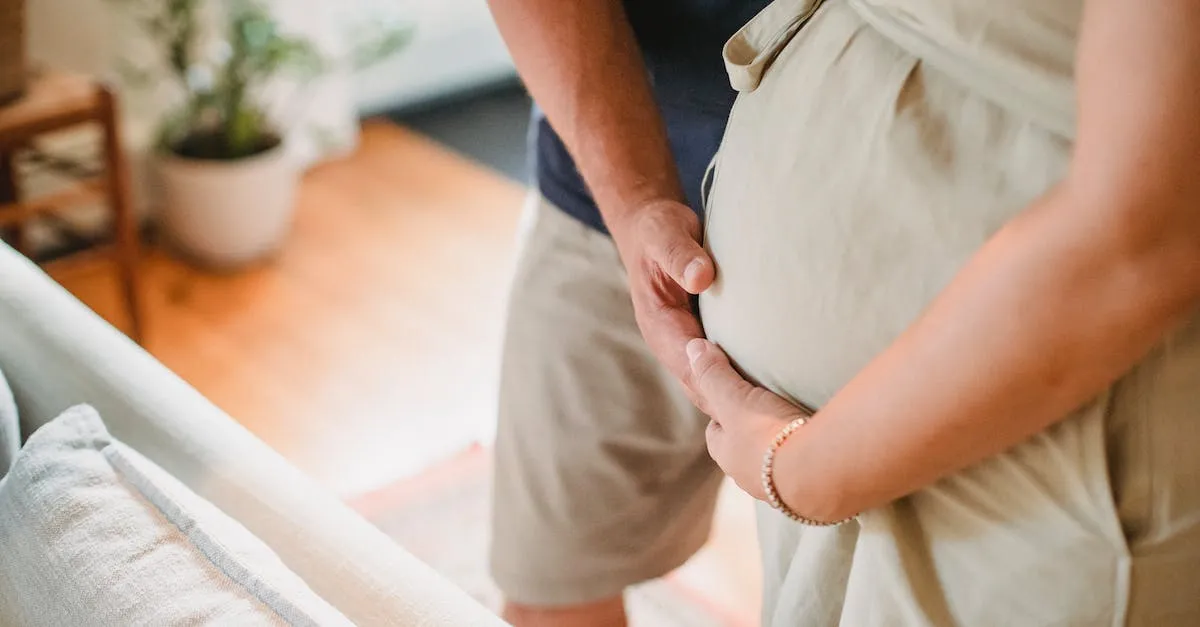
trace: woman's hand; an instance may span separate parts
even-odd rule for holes
[[[706,433],[708,449],[712,457],[727,475],[749,494],[759,500],[767,499],[761,481],[763,457],[775,436],[792,420],[805,415],[803,411],[770,391],[752,384],[735,371],[724,352],[709,340],[695,339],[687,344],[687,353],[691,364],[693,392],[700,397],[699,404],[712,419]]]
[[[884,505],[1012,447],[1070,415],[1126,373],[1168,334],[1200,316],[1200,161],[1200,37],[1200,2],[1174,0],[1159,2],[1087,2],[1076,67],[1078,104],[1077,138],[1066,178],[995,234],[905,332],[822,404],[821,417],[793,435],[775,458],[775,480],[782,500],[812,519],[835,520]],[[719,426],[709,431],[709,451],[725,471],[752,494],[761,495],[753,480],[772,428],[781,427],[787,410],[781,401],[735,377],[726,360],[708,345],[694,359],[704,400]]]

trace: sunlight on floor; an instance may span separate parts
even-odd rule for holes
[[[234,274],[212,274],[191,268],[160,249],[149,251],[142,265],[149,351],[294,464],[345,499],[396,484],[477,443],[489,443],[493,432],[503,312],[524,188],[391,123],[368,123],[359,152],[344,161],[322,165],[305,177],[295,227],[286,249],[270,264]],[[670,579],[706,597],[730,625],[755,625],[760,584],[752,505],[748,496],[729,486],[723,493],[711,545]],[[125,322],[112,274],[105,265],[82,264],[51,266],[51,273],[78,297],[120,327]]]

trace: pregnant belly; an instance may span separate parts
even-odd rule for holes
[[[844,3],[829,3],[779,54],[755,90],[741,93],[727,127],[708,204],[706,243],[718,267],[717,282],[699,301],[705,330],[751,378],[789,398],[819,407],[910,325],[992,235],[1063,176],[1070,148],[1069,141],[967,90],[864,27]],[[1103,617],[1116,615],[1126,549],[1108,483],[1105,399],[1101,398],[1028,442],[938,482],[897,503],[863,513],[849,569],[841,625],[1112,624]],[[786,624],[826,599],[809,598],[829,582],[812,580],[813,563],[788,561],[824,552],[765,544],[764,551],[787,564],[785,583],[766,581],[766,596],[780,605],[767,610]],[[764,529],[787,523],[778,517],[762,521]],[[795,542],[822,542],[802,533]]]
[[[740,94],[726,131],[709,200],[705,241],[719,269],[715,286],[699,300],[705,330],[752,379],[792,399],[819,406],[901,333],[994,232],[1063,174],[1069,143],[962,89],[839,11],[820,15],[782,51],[755,91]]]

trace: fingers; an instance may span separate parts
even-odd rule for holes
[[[720,424],[715,420],[711,420],[708,425],[705,432],[707,449],[711,458],[725,471],[726,467],[726,433]]]
[[[738,487],[756,498],[763,498],[757,494],[759,490],[757,484],[759,475],[757,474],[758,460],[752,462],[752,478],[748,479],[746,474],[744,450],[738,450],[744,447],[744,443],[738,441],[735,435],[714,421],[710,422],[706,430],[706,445],[710,456],[717,464],[725,474],[734,480]]]
[[[696,219],[690,212],[685,216],[673,216],[654,221],[646,234],[649,258],[656,264],[677,284],[691,294],[698,294],[708,289],[715,279],[715,266],[711,258],[699,243]]]
[[[692,387],[708,406],[720,413],[722,408],[730,407],[745,400],[754,390],[754,386],[744,379],[732,366],[724,352],[710,341],[699,338],[688,341],[686,350],[691,370]]]
[[[681,381],[688,390],[692,392],[692,370],[686,350],[688,342],[702,335],[699,322],[689,310],[680,308],[667,307],[646,313],[641,322],[642,331],[651,349],[671,374]],[[699,400],[691,394],[693,402]]]
[[[691,294],[700,294],[707,290],[715,280],[715,266],[705,250],[693,241],[689,241],[688,245],[682,247],[668,257],[667,264],[668,272],[677,283]]]

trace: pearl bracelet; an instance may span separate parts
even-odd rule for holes
[[[819,521],[802,516],[790,508],[780,497],[774,479],[774,461],[775,455],[780,446],[797,430],[808,422],[810,416],[801,416],[787,424],[774,438],[763,457],[761,476],[762,486],[767,497],[767,502],[775,509],[792,520],[804,525],[829,527],[841,525],[855,520],[856,516],[833,522]]]

